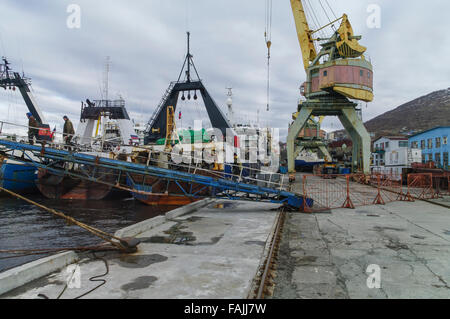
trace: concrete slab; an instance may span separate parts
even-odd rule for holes
[[[109,255],[96,254],[103,259],[86,256],[78,263],[80,278],[80,288],[67,288],[60,299],[69,299],[74,298],[95,288],[105,280],[104,284],[83,298],[96,299],[119,299],[134,298],[155,299],[166,298],[211,299],[246,298],[250,291],[253,280],[259,268],[269,238],[273,230],[278,212],[274,211],[279,205],[263,203],[224,201],[219,201],[186,215],[177,216],[163,223],[159,221],[148,230],[140,233],[138,237],[142,239],[138,253],[130,255]],[[54,300],[64,290],[69,278],[73,277],[72,267],[61,270],[3,295],[2,298],[38,298],[38,294],[42,294]],[[96,276],[100,276],[94,281],[89,280]],[[109,268],[107,272],[105,260]]]
[[[306,214],[292,213],[288,216],[283,235],[281,250],[281,257],[274,298],[446,298],[450,297],[450,209],[421,201],[411,202],[394,202],[386,205],[362,207],[354,210],[344,209],[332,210],[332,214]],[[370,273],[366,273],[369,265],[379,265],[381,272],[381,287],[370,289],[367,284]]]

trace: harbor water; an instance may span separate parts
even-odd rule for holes
[[[25,202],[0,194],[0,250],[21,250],[54,249],[89,246],[100,244],[102,240],[77,226],[68,225],[65,220]],[[125,227],[162,214],[178,207],[170,206],[148,206],[132,199],[118,200],[88,201],[74,201],[48,200],[39,195],[27,196],[38,203],[54,209],[74,218],[79,221],[113,234],[118,230]],[[0,253],[0,272],[46,256],[48,255],[33,255],[17,257],[11,254]]]

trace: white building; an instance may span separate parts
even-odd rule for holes
[[[372,171],[375,172],[398,175],[402,174],[403,168],[410,168],[412,163],[421,163],[422,159],[422,151],[419,149],[412,149],[408,148],[408,138],[397,136],[387,136],[379,138],[373,142],[373,148],[374,152],[372,154],[373,160]]]

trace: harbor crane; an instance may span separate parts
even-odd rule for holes
[[[38,140],[43,141],[51,141],[52,134],[50,130],[50,126],[46,122],[46,121],[31,92],[30,87],[31,83],[30,79],[20,75],[20,73],[12,71],[9,62],[6,57],[2,57],[3,62],[0,66],[0,87],[7,89],[14,90],[18,88],[23,98],[26,105],[30,112],[38,122],[39,126],[38,136]]]
[[[293,116],[294,122],[290,125],[287,141],[288,161],[289,173],[295,173],[295,159],[304,147],[298,142],[298,135],[312,117],[337,116],[353,140],[353,153],[352,168],[354,172],[361,171],[366,174],[370,174],[370,137],[361,119],[358,115],[358,101],[369,102],[373,100],[373,71],[371,63],[364,56],[366,49],[358,43],[362,36],[355,36],[347,15],[343,16],[316,30],[311,30],[308,23],[302,0],[290,0],[303,59],[303,64],[307,77],[306,82],[301,85],[301,94],[307,99],[300,102],[297,111]],[[316,33],[340,21],[340,27],[328,38],[315,38]],[[321,50],[317,52],[315,42],[320,44]]]

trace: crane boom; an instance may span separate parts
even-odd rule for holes
[[[50,126],[46,122],[46,121],[31,92],[30,87],[30,82],[28,78],[23,77],[17,72],[13,72],[9,66],[8,60],[3,56],[3,64],[0,64],[0,86],[6,90],[7,88],[15,90],[16,86],[18,88],[23,98],[26,105],[31,113],[37,121],[39,126],[38,140],[43,141],[52,141],[52,134],[50,130]]]
[[[305,13],[303,5],[301,0],[291,0],[291,4],[292,8],[297,31],[297,34],[301,49],[302,53],[304,66],[305,70],[309,67],[310,63],[316,58],[317,54],[312,37],[312,32],[309,27]]]

